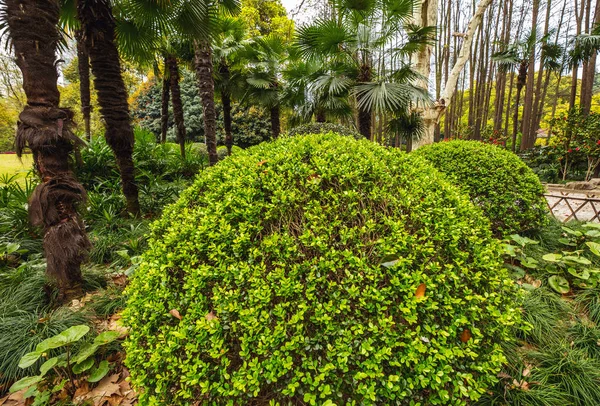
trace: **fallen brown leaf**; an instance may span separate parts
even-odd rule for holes
[[[176,309],[171,309],[169,312],[172,316],[180,320],[182,319],[182,318],[178,310]]]
[[[213,312],[214,311],[210,311],[205,317],[207,321],[211,321],[218,318],[217,317]]]
[[[471,337],[471,333],[469,329],[464,329],[461,334],[460,337],[461,342],[465,343],[468,342]]]
[[[415,297],[418,299],[424,298],[426,290],[426,285],[425,283],[421,283],[417,288],[415,293]]]

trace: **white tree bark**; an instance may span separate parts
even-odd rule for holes
[[[475,33],[482,22],[485,11],[491,5],[493,0],[480,0],[474,13],[468,25],[467,30],[463,37],[463,42],[457,59],[448,76],[439,100],[435,101],[432,106],[426,106],[420,109],[424,124],[425,130],[422,138],[414,144],[413,148],[415,149],[423,145],[429,144],[434,142],[434,137],[435,127],[444,113],[455,91],[459,76],[470,57],[470,51]],[[437,0],[420,0],[418,3],[418,8],[413,14],[415,23],[422,25],[419,21],[422,20],[423,10],[427,10],[427,25],[435,25],[437,22]],[[432,51],[432,45],[427,45],[428,52],[420,52],[417,57],[416,70],[422,75],[426,74],[425,78],[428,78],[431,70],[430,63],[430,59]],[[424,88],[428,88],[426,79]]]

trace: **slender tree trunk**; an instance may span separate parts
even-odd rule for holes
[[[570,109],[572,109],[575,107],[576,103],[578,84],[578,75],[579,65],[578,61],[574,61],[572,65],[571,90],[569,105]],[[574,3],[575,8],[576,30],[576,34],[577,36],[581,34],[582,24],[585,8],[583,4],[576,1]]]
[[[126,199],[128,213],[138,215],[140,211],[137,186],[135,182],[135,173],[133,160],[134,136],[128,105],[128,96],[122,76],[119,56],[115,43],[115,24],[109,0],[78,0],[78,17],[82,25],[82,31],[89,56],[101,114],[104,120],[106,129],[105,136],[108,144],[114,152],[121,176],[123,193]]]
[[[279,137],[280,133],[280,109],[279,105],[275,106],[270,109],[270,117],[272,133],[273,139],[277,139]]]
[[[513,152],[516,152],[516,146],[517,136],[519,128],[519,111],[520,97],[522,89],[524,85],[520,82],[518,82],[517,85],[515,108],[513,119],[513,127],[512,142],[512,146]],[[523,149],[523,140],[521,140],[521,149]]]
[[[537,75],[537,79],[536,88],[534,92],[535,97],[531,117],[529,136],[533,141],[533,146],[537,137],[537,131],[539,128],[538,114],[539,106],[543,104],[543,97],[545,97],[544,90],[543,91],[544,76],[548,77],[548,75],[544,75],[544,65],[546,58],[545,48],[542,47]],[[549,43],[547,38],[549,29],[549,21],[551,16],[550,12],[552,3],[551,0],[548,0],[546,6],[546,12],[543,36],[543,45]]]
[[[195,57],[195,67],[201,100],[203,107],[205,136],[210,166],[215,165],[218,161],[216,137],[216,114],[214,98],[214,86],[212,56],[212,51],[209,43],[205,41],[194,41]]]
[[[84,122],[84,128],[86,137],[90,142],[91,138],[91,130],[90,126],[91,118],[91,105],[90,82],[90,75],[89,56],[85,46],[84,40],[80,31],[76,32],[76,42],[78,61],[78,69],[80,81],[80,94],[81,110]]]
[[[315,119],[317,123],[325,123],[326,121],[326,116],[323,110],[319,109],[318,109],[315,114]]]
[[[519,129],[519,108],[521,92],[523,88],[527,85],[528,79],[529,61],[523,60],[520,65],[519,70],[519,74],[517,78],[517,90],[516,97],[514,118],[513,127],[513,140],[515,140]],[[525,150],[527,148],[523,140],[524,135],[522,134],[521,142],[520,146],[520,150]],[[521,130],[522,128],[522,122],[521,124]]]
[[[463,37],[463,43],[455,63],[445,83],[440,99],[433,106],[423,109],[424,135],[415,147],[432,143],[435,130],[435,126],[439,121],[452,97],[454,93],[458,79],[470,55],[470,51],[474,35],[481,23],[486,10],[492,2],[492,0],[480,0],[468,24],[467,31]],[[436,17],[433,21],[437,21]]]
[[[522,128],[521,151],[533,147],[535,140],[532,136],[532,131],[531,127],[533,114],[533,106],[535,78],[535,64],[536,58],[535,45],[537,42],[536,34],[538,21],[539,7],[540,0],[533,0],[532,21],[533,45],[534,44],[529,56],[529,64],[527,74],[522,123]]]
[[[69,156],[77,139],[71,130],[73,113],[68,110],[59,108],[60,96],[57,85],[58,74],[55,66],[57,45],[60,39],[57,27],[59,16],[59,5],[57,0],[6,0],[4,13],[16,58],[16,62],[22,73],[24,90],[27,98],[27,104],[19,117],[16,142],[19,157],[25,146],[29,146],[33,154],[35,168],[42,181],[36,188],[30,197],[28,209],[31,223],[44,229],[43,243],[47,264],[46,272],[56,283],[62,301],[81,293],[82,277],[80,267],[90,246],[83,224],[76,210],[77,205],[85,199],[85,190],[77,181],[69,166]]]
[[[226,85],[221,92],[221,99],[223,107],[223,115],[225,135],[225,144],[228,151],[228,155],[231,155],[231,152],[233,144],[232,126],[231,107],[231,95],[228,86],[229,86],[230,74],[229,66],[225,62],[221,62],[219,69],[220,74],[223,81]]]
[[[582,94],[580,103],[584,114],[589,114],[591,108],[593,92],[593,88],[596,68],[597,54],[593,53],[588,63],[588,67],[587,71],[583,75],[585,79],[582,84]],[[594,27],[600,23],[600,0],[596,1],[593,25]]]
[[[371,140],[371,112],[360,106],[362,97],[362,95],[357,96],[358,112],[358,127],[360,134],[364,136],[367,140]],[[358,81],[363,83],[370,82],[372,73],[370,65],[362,65],[360,69]]]
[[[161,143],[166,143],[168,127],[169,115],[169,109],[170,87],[170,80],[168,76],[168,65],[165,59],[165,71],[163,75],[162,81],[161,104]]]
[[[167,63],[169,71],[169,75],[170,89],[174,120],[177,132],[177,138],[180,148],[181,157],[185,158],[186,153],[185,150],[185,144],[187,136],[184,119],[183,107],[183,103],[181,98],[180,79],[178,63],[176,57],[170,54],[167,58]]]
[[[504,128],[504,136],[507,137],[508,135],[509,128],[510,112],[510,108],[512,99],[512,95],[514,86],[514,77],[515,75],[513,70],[510,75],[510,78],[509,91],[506,103],[506,108]],[[515,150],[515,146],[514,141],[512,147],[513,153]]]

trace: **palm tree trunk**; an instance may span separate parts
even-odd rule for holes
[[[219,71],[221,75],[222,80],[225,85],[221,92],[221,99],[223,107],[223,116],[225,136],[225,144],[227,148],[228,155],[231,155],[231,151],[233,144],[232,128],[231,107],[231,95],[228,86],[229,86],[230,74],[229,68],[226,63],[222,62],[219,67]]]
[[[367,110],[363,107],[360,107],[361,103],[361,95],[357,95],[358,113],[358,125],[359,133],[364,136],[367,140],[371,140],[371,112]],[[361,65],[358,80],[359,82],[364,83],[371,81],[371,70],[370,66],[366,65]]]
[[[29,216],[33,225],[42,227],[44,232],[43,242],[47,265],[47,274],[55,280],[62,300],[80,294],[82,279],[80,267],[90,246],[83,224],[76,210],[77,204],[85,200],[85,190],[77,181],[69,166],[69,156],[73,149],[73,144],[78,139],[71,131],[73,113],[68,110],[59,108],[60,96],[57,86],[56,48],[60,38],[57,28],[59,16],[59,6],[57,0],[6,0],[4,11],[18,66],[22,73],[24,90],[27,97],[27,104],[19,116],[16,143],[19,156],[26,145],[33,151],[35,169],[43,181],[35,189],[29,200]]]
[[[88,141],[91,141],[91,130],[90,125],[91,105],[90,82],[90,75],[89,56],[85,46],[81,31],[77,31],[76,35],[78,63],[78,70],[80,81],[80,94],[81,110],[84,122],[85,133]]]
[[[104,120],[106,129],[105,136],[108,144],[115,155],[121,177],[123,193],[126,199],[127,211],[134,215],[138,215],[140,211],[137,186],[135,182],[135,172],[133,160],[134,136],[128,105],[128,96],[122,76],[119,56],[115,43],[115,24],[109,0],[78,0],[78,17],[81,23],[87,51],[88,51],[101,114]]]
[[[178,64],[176,57],[170,54],[167,58],[167,64],[169,71],[169,77],[171,98],[173,109],[174,120],[177,131],[177,139],[180,146],[180,151],[182,158],[185,158],[185,143],[187,138],[185,124],[184,120],[183,105],[181,97],[180,80]]]
[[[315,114],[315,119],[317,123],[325,123],[326,121],[326,116],[325,112],[321,109],[318,109]]]
[[[523,86],[524,85],[519,82],[517,85],[515,108],[513,119],[513,123],[512,146],[512,151],[516,153],[516,144],[517,136],[519,125],[519,109],[520,97]]]
[[[163,75],[162,83],[161,102],[161,143],[166,143],[167,132],[168,128],[169,113],[168,108],[169,108],[170,86],[169,79],[167,73],[168,66],[167,68],[166,57],[165,60],[165,71]]]
[[[277,139],[280,134],[280,109],[279,105],[275,106],[270,109],[270,117],[272,132],[273,139]]]
[[[209,159],[209,165],[215,165],[218,161],[216,137],[216,114],[214,96],[214,82],[213,75],[212,52],[210,45],[207,41],[198,42],[194,40],[195,60],[195,67],[201,100],[203,106],[204,122],[205,137]]]

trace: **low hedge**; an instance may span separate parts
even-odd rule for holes
[[[339,124],[329,123],[309,123],[294,127],[288,131],[287,135],[292,136],[312,134],[324,134],[332,132],[341,135],[346,136],[350,136],[356,139],[360,139],[365,138],[355,130]]]
[[[462,188],[471,198],[474,204],[481,207],[486,216],[490,219],[493,231],[496,237],[540,228],[548,222],[547,206],[544,196],[544,188],[539,179],[531,169],[514,153],[496,146],[476,141],[457,140],[428,145],[418,149],[414,153],[423,157],[448,177],[450,181]]]
[[[515,306],[515,289],[501,263],[499,243],[490,235],[488,222],[476,207],[421,159],[370,143],[332,134],[284,138],[245,150],[202,172],[192,187],[152,226],[149,247],[127,290],[128,304],[122,319],[130,331],[125,345],[132,384],[140,391],[140,404],[285,405],[466,404],[478,398],[496,380],[504,359],[500,344],[509,339],[511,326],[520,318]]]

